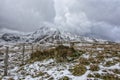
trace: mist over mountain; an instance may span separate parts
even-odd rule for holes
[[[80,36],[76,34],[70,33],[72,32],[64,31],[63,31],[57,28],[50,27],[50,24],[49,27],[47,23],[46,25],[42,25],[40,28],[35,31],[28,33],[24,33],[17,31],[5,29],[2,29],[4,30],[0,32],[3,32],[0,36],[0,42],[2,42],[6,43],[7,42],[14,43],[18,42],[19,43],[23,42],[21,43],[59,43],[64,42],[62,43],[67,42],[68,42],[68,43],[72,41],[73,43],[73,41],[76,42],[88,42],[92,43],[97,42],[105,42],[108,40],[104,40],[91,37]],[[7,31],[5,32],[3,31]]]

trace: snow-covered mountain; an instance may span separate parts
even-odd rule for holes
[[[103,40],[99,40],[94,38],[84,37],[73,34],[69,32],[61,31],[59,29],[58,29],[44,26],[40,27],[37,31],[26,34],[25,35],[20,33],[16,31],[8,30],[6,30],[10,32],[5,32],[4,30],[0,36],[0,42],[32,42],[47,43],[45,42],[51,43],[60,41],[64,42],[67,41],[67,42],[71,41],[75,41],[88,42],[105,41]]]

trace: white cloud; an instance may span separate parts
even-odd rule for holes
[[[62,25],[64,29],[71,30],[74,32],[78,33],[82,35],[88,35],[93,34],[95,36],[106,39],[113,40],[120,40],[120,36],[117,35],[120,33],[120,22],[119,24],[120,18],[120,0],[88,0],[59,0],[55,0],[56,14],[55,23],[58,24]],[[63,7],[60,7],[61,6]]]

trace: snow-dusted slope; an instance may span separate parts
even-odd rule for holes
[[[37,31],[27,34],[25,34],[25,35],[16,31],[8,30],[3,30],[1,35],[0,36],[0,42],[4,42],[2,41],[7,42],[35,42],[44,43],[46,42],[51,43],[59,41],[65,42],[66,41],[72,41],[87,42],[92,42],[101,41],[103,40],[93,39],[95,38],[84,37],[73,34],[69,32],[61,31],[59,29],[48,27],[45,26],[47,25],[44,25],[37,30]]]
[[[33,42],[52,42],[56,40],[61,40],[62,39],[60,31],[54,28],[51,28],[43,26],[44,27],[39,28],[38,30],[34,32],[29,34],[30,35],[27,35],[29,43],[30,42],[32,41]]]
[[[25,33],[14,30],[4,28],[0,30],[0,42],[5,42],[3,43],[8,42],[24,42],[25,40],[24,41],[25,36],[24,35]]]

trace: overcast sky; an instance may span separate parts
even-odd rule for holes
[[[55,24],[57,28],[63,29],[66,30],[73,32],[77,34],[84,35],[92,35],[105,39],[117,41],[120,41],[120,0],[0,0],[0,29],[7,28],[27,32],[33,31],[40,27],[40,24],[45,23],[45,22]]]

